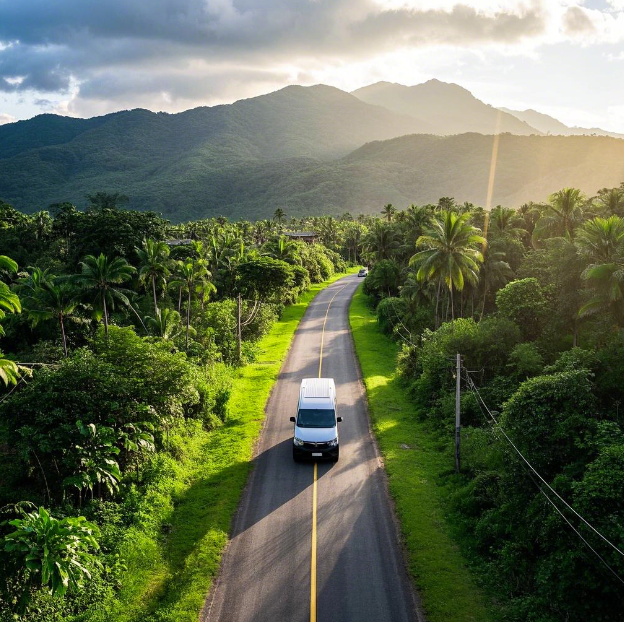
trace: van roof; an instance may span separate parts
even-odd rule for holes
[[[301,381],[300,398],[300,407],[304,402],[306,407],[325,408],[329,408],[333,407],[333,400],[335,397],[335,384],[333,378],[306,378]]]

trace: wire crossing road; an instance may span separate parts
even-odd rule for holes
[[[299,325],[289,353],[267,405],[266,423],[258,444],[254,468],[233,524],[230,544],[224,554],[220,572],[202,611],[201,622],[308,622],[342,621],[406,622],[420,619],[401,551],[377,451],[369,430],[364,391],[350,335],[348,312],[351,297],[361,280],[349,275],[319,293],[311,303]],[[292,458],[293,425],[288,418],[295,415],[301,378],[319,376],[321,369],[323,377],[334,377],[337,389],[340,441],[339,463],[295,463]]]

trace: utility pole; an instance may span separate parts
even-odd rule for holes
[[[455,469],[456,473],[460,473],[460,439],[461,421],[460,414],[461,392],[461,356],[458,352],[456,356],[456,416],[455,439]]]

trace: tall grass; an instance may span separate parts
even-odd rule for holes
[[[445,510],[446,494],[440,483],[443,475],[454,467],[447,452],[440,451],[439,440],[428,432],[424,424],[418,421],[415,410],[398,378],[396,371],[397,344],[380,331],[374,313],[360,287],[353,298],[350,308],[350,323],[366,389],[373,430],[378,441],[388,475],[390,492],[394,500],[409,558],[409,570],[414,580],[429,622],[487,622],[493,619],[486,606],[485,601],[452,537]]]
[[[227,541],[230,524],[249,474],[254,444],[262,427],[265,405],[291,343],[298,324],[310,302],[318,292],[345,275],[336,275],[328,281],[314,285],[294,304],[284,309],[281,318],[259,343],[260,355],[256,363],[237,369],[234,374],[226,424],[211,431],[205,430],[192,421],[174,432],[170,440],[173,455],[163,459],[156,484],[150,487],[141,503],[145,511],[141,521],[129,530],[121,547],[121,557],[127,566],[121,590],[100,608],[80,619],[102,622],[196,622],[213,579],[219,567],[222,553]]]

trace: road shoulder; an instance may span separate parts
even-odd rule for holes
[[[352,299],[349,316],[351,329],[367,395],[372,429],[380,450],[388,477],[389,488],[400,524],[401,534],[407,550],[409,569],[429,622],[486,622],[493,620],[486,607],[484,599],[451,535],[445,518],[444,493],[437,484],[441,474],[449,470],[445,455],[439,451],[436,442],[417,419],[405,388],[400,383],[396,371],[397,344],[379,330],[375,316],[360,287]]]

